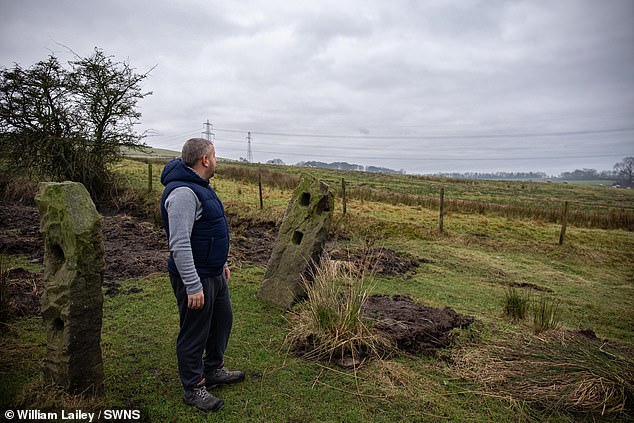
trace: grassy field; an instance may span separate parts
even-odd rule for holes
[[[167,275],[123,282],[123,288],[142,287],[142,293],[105,298],[102,343],[107,389],[101,400],[72,398],[40,385],[37,362],[44,356],[45,341],[40,319],[30,318],[10,322],[8,335],[1,337],[1,408],[24,407],[57,410],[62,406],[88,409],[105,408],[140,408],[146,421],[372,422],[379,421],[627,421],[632,415],[621,413],[607,415],[575,413],[555,406],[518,399],[512,392],[494,391],[467,377],[453,361],[485,344],[493,344],[519,336],[533,337],[529,321],[512,323],[503,316],[504,298],[509,285],[532,287],[531,296],[547,295],[560,303],[561,322],[565,329],[593,328],[597,335],[628,347],[634,346],[634,236],[631,231],[598,229],[568,225],[564,245],[558,245],[560,224],[481,213],[450,211],[445,217],[443,234],[439,233],[437,208],[350,198],[345,218],[341,211],[341,198],[337,196],[335,217],[340,246],[355,248],[369,241],[398,253],[424,259],[421,265],[404,277],[374,277],[374,293],[409,295],[417,301],[432,307],[451,307],[460,313],[474,316],[478,321],[468,329],[457,332],[455,350],[442,353],[444,359],[404,354],[386,361],[368,363],[356,371],[343,370],[329,363],[308,361],[292,356],[283,342],[290,326],[285,311],[259,301],[255,295],[266,269],[235,262],[231,284],[235,326],[227,353],[227,365],[246,371],[245,383],[213,391],[227,403],[223,411],[206,417],[181,403],[174,348],[178,322],[177,312]],[[569,201],[634,207],[634,195],[628,190],[541,183],[465,181],[397,175],[382,175],[274,166],[276,174],[312,173],[338,187],[344,177],[351,187],[364,187],[406,194],[436,195],[441,186],[454,198],[505,203],[519,201],[537,203]],[[292,190],[271,183],[264,186],[264,210],[259,210],[258,189],[255,183],[243,181],[222,167],[236,165],[221,163],[213,183],[229,212],[254,219],[280,221]],[[147,167],[143,163],[126,161],[117,169],[137,192],[147,191]],[[155,207],[160,190],[160,165],[154,165],[154,192],[141,194],[149,207]],[[25,260],[14,256],[11,262],[19,266]]]
[[[329,183],[333,190],[341,197],[345,179],[347,197],[351,199],[374,201],[399,205],[422,206],[426,208],[438,208],[440,190],[444,190],[445,210],[463,213],[493,214],[499,216],[525,218],[551,223],[561,223],[564,202],[568,203],[568,221],[583,227],[634,230],[634,191],[624,189],[613,189],[538,182],[464,180],[412,175],[393,175],[282,166],[259,166],[232,162],[220,167],[221,176],[244,182],[257,183],[260,176],[264,185],[288,189],[296,184],[299,173],[309,173]]]

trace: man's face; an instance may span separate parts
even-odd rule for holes
[[[213,145],[209,147],[209,151],[207,155],[203,156],[203,164],[206,164],[206,176],[209,178],[213,177],[215,173],[216,162],[215,149]]]

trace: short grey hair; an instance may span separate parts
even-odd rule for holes
[[[192,167],[205,155],[209,153],[209,147],[212,146],[213,148],[213,143],[207,139],[201,138],[192,138],[187,140],[183,146],[182,151],[181,157],[183,162],[188,166]]]

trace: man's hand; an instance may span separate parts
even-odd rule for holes
[[[198,292],[193,294],[188,294],[188,308],[193,309],[202,309],[204,305],[204,294],[202,290]]]
[[[224,274],[227,281],[228,282],[230,278],[230,274],[231,274],[230,270],[228,266],[225,266],[224,269]]]

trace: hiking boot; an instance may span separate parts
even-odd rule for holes
[[[190,391],[185,391],[183,398],[184,402],[195,407],[204,412],[212,412],[220,410],[224,406],[224,402],[211,394],[207,391],[204,378],[199,384]]]
[[[245,376],[242,371],[228,371],[224,366],[216,369],[205,375],[207,387],[213,387],[219,385],[232,384],[240,382],[244,380]]]

